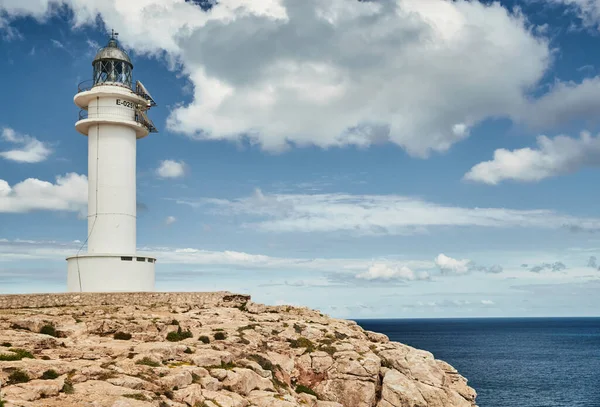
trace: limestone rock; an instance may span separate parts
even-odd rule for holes
[[[225,293],[100,293],[96,294],[73,294],[0,296],[0,344],[0,353],[16,355],[15,347],[28,351],[34,357],[2,362],[0,368],[1,395],[9,407],[151,407],[323,407],[475,407],[476,393],[463,376],[447,363],[436,359],[431,353],[390,341],[386,335],[364,330],[354,322],[330,318],[310,309],[286,306],[268,306],[249,302],[249,297]],[[192,338],[171,342],[166,340],[167,334],[178,329],[191,332]],[[26,383],[7,384],[10,375],[19,371],[21,378],[25,374],[31,379]],[[58,337],[40,334],[41,327],[50,324],[55,327]],[[113,339],[116,331],[132,334],[130,339]]]

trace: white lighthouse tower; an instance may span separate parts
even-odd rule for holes
[[[146,111],[156,104],[139,80],[133,85],[132,78],[133,65],[127,53],[119,46],[116,38],[117,34],[113,32],[107,46],[99,50],[93,61],[93,80],[81,84],[73,102],[82,109],[75,127],[78,132],[88,137],[88,214],[87,253],[81,253],[67,258],[68,266],[67,286],[69,292],[154,291],[156,258],[136,254],[136,142],[157,130],[147,116]]]

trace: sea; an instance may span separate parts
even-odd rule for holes
[[[509,319],[500,318],[496,319],[415,319],[355,320],[365,329],[387,334],[391,340],[429,351],[437,358],[449,363],[468,379],[469,383],[478,393],[477,402],[479,407],[600,407],[600,318],[535,318]]]

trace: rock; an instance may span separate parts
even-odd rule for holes
[[[186,404],[192,406],[201,405],[205,400],[202,391],[202,386],[197,384],[193,384],[185,388],[178,390],[174,392],[174,398],[175,400]]]
[[[191,358],[194,364],[197,366],[205,367],[210,366],[218,366],[232,362],[233,358],[232,354],[228,352],[208,349],[201,349]]]
[[[412,381],[406,376],[404,374],[394,370],[388,370],[385,374],[382,384],[381,400],[377,406],[378,407],[428,407],[427,403],[421,394],[416,383]]]
[[[324,400],[338,402],[344,406],[363,407],[370,407],[374,405],[376,400],[376,383],[357,380],[346,380],[334,379],[332,380],[326,380],[320,383],[315,387],[316,393],[320,395]]]
[[[233,391],[242,395],[246,396],[253,390],[267,390],[274,391],[273,383],[270,380],[263,378],[253,371],[248,369],[237,368],[227,372],[227,376],[223,381],[223,386],[229,388]]]
[[[189,371],[182,371],[180,372],[165,376],[160,379],[160,384],[169,389],[173,390],[182,389],[190,385],[193,381],[193,377]]]
[[[32,401],[44,398],[57,396],[64,385],[64,379],[58,379],[54,380],[33,380],[27,383],[19,384],[6,387],[3,390],[4,397],[9,400],[17,400]]]
[[[387,335],[370,331],[365,331],[366,334],[368,339],[372,342],[381,343],[388,343],[389,339]]]
[[[33,379],[26,383],[2,386],[2,391],[8,407],[158,407],[282,407],[476,407],[476,392],[452,366],[435,358],[431,353],[390,341],[385,335],[364,330],[354,322],[329,318],[313,310],[287,306],[267,306],[249,302],[249,297],[220,293],[112,293],[78,294],[29,296],[0,296],[0,343],[10,342],[10,346],[0,347],[0,353],[10,354],[10,348],[20,348],[31,352],[34,358],[2,362],[0,382],[6,383],[9,375],[19,368]],[[165,336],[179,328],[191,332],[193,337],[179,342],[168,342]],[[59,339],[35,332],[51,322],[59,332]],[[118,330],[132,335],[131,340],[114,340],[113,335]],[[213,339],[220,330],[225,335],[225,340]],[[30,308],[20,309],[14,305],[20,302]],[[202,336],[210,338],[209,342],[197,340]],[[46,375],[51,380],[39,380]]]

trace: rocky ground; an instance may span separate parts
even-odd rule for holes
[[[365,331],[352,321],[333,319],[313,310],[282,306],[273,307],[240,301],[207,307],[200,305],[106,305],[8,309],[0,310],[0,407],[129,407],[186,407],[474,407],[476,393],[455,369],[424,351],[389,341],[386,335]]]

